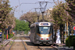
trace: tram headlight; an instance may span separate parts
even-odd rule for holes
[[[43,40],[43,38],[40,39]]]
[[[47,37],[42,37],[44,38],[40,38],[40,40],[49,40],[49,38]]]
[[[49,38],[45,39],[48,40],[49,40]]]

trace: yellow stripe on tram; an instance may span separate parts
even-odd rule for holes
[[[44,34],[46,35],[37,33],[38,36],[43,37],[50,37],[52,34],[53,33],[49,34]]]

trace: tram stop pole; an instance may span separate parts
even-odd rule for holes
[[[75,26],[73,27],[74,33],[75,36]]]
[[[8,29],[7,32],[6,39],[8,39]]]

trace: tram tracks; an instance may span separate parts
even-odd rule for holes
[[[39,46],[37,47],[41,50],[45,50],[45,48],[40,48]]]
[[[26,46],[25,45],[23,40],[21,39],[23,38],[19,38],[22,40],[22,44],[24,45],[25,50],[27,50]]]
[[[56,47],[49,45],[45,46],[47,45],[43,46],[45,45],[36,45],[31,42],[26,42],[26,46],[28,50],[52,50],[52,49],[57,50],[57,47]],[[25,37],[24,39],[26,39]],[[47,49],[47,48],[48,48],[49,49]]]
[[[57,47],[53,46],[39,46],[37,47],[41,50],[58,50]]]
[[[17,38],[22,41],[18,42],[14,42],[16,41],[14,39],[13,42],[10,47],[9,50],[27,50],[27,49],[22,38],[22,37]]]
[[[57,50],[56,47],[53,47],[53,46],[44,46],[44,45],[40,46],[39,45],[34,45],[34,44],[32,44],[31,42],[24,42],[23,40],[27,40],[27,38],[23,37],[18,38],[18,40],[20,40],[20,42],[15,43],[15,40],[14,39],[12,45],[11,45],[10,50],[53,50],[51,48],[54,48],[54,50]],[[14,49],[14,48],[21,48],[21,49]],[[15,45],[19,46],[19,47],[15,47]],[[17,40],[17,39],[16,39]],[[15,44],[14,43],[15,43]],[[13,47],[14,46],[14,47]],[[23,47],[23,48],[22,47]]]
[[[12,45],[13,47],[14,39],[9,49],[10,50],[11,50]]]

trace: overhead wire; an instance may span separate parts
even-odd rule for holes
[[[41,2],[41,3],[46,3],[45,7],[46,7],[47,3],[53,3],[53,2],[49,2],[49,1],[39,1],[34,3],[20,3],[20,0],[17,1],[19,2],[19,10],[20,10],[20,7],[22,4],[37,4]],[[43,8],[40,8],[40,9],[43,9]],[[32,9],[28,11],[31,11]],[[40,5],[40,6],[42,6]],[[33,8],[34,9],[34,8]]]

